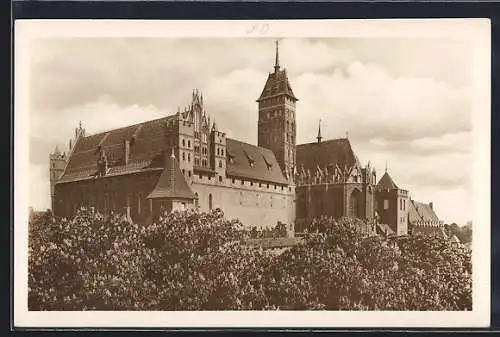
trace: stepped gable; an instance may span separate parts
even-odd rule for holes
[[[410,200],[408,211],[409,223],[416,223],[425,222],[433,224],[439,223],[439,219],[435,212],[429,204],[419,202],[412,200]]]
[[[386,171],[377,184],[377,188],[382,190],[393,189],[398,189],[398,187],[394,182],[390,175],[389,175],[387,171]]]
[[[258,102],[267,98],[276,96],[284,94],[290,97],[296,101],[298,100],[295,96],[291,87],[286,70],[286,69],[281,70],[277,69],[274,73],[269,73],[266,83],[262,92],[257,102]]]
[[[176,158],[173,153],[172,153],[163,171],[160,176],[156,185],[152,192],[148,195],[147,199],[186,199],[193,200],[195,196],[185,179],[185,178],[181,171]]]
[[[303,168],[305,172],[309,169],[311,173],[315,172],[318,168],[325,168],[338,166],[341,169],[352,167],[354,165],[358,163],[349,141],[347,138],[341,138],[326,141],[303,144],[296,145],[296,166],[299,173]]]
[[[65,171],[59,182],[65,182],[92,178],[97,172],[97,160],[99,156],[99,148],[104,149],[108,162],[109,171],[108,175],[129,173],[151,168],[162,168],[156,162],[162,163],[161,157],[165,144],[165,126],[167,122],[176,118],[175,114],[170,116],[134,125],[80,138],[76,144],[70,157]],[[130,141],[130,155],[128,164],[125,166],[125,152],[124,148],[126,140]]]
[[[241,178],[248,178],[266,182],[281,184],[288,184],[283,175],[278,162],[274,154],[271,150],[228,138],[227,139],[227,148],[226,175],[229,176]]]

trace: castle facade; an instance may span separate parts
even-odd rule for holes
[[[286,224],[292,234],[296,221],[324,215],[336,217],[349,216],[370,219],[379,224],[379,231],[403,235],[407,233],[411,202],[407,191],[397,188],[387,172],[377,184],[375,170],[369,163],[362,167],[347,138],[323,140],[320,127],[315,142],[296,145],[296,104],[298,100],[293,91],[286,70],[280,67],[277,44],[274,72],[269,74],[258,100],[258,144],[254,145],[227,137],[205,110],[202,94],[197,90],[193,91],[189,105],[171,116],[88,136],[80,124],[75,130],[75,137],[70,141],[68,153],[61,153],[57,148],[50,156],[50,174],[52,209],[55,215],[69,217],[81,206],[94,207],[103,212],[124,212],[137,222],[151,221],[163,212],[191,208],[204,211],[220,207],[228,218],[238,218],[246,226],[274,226],[278,223]]]

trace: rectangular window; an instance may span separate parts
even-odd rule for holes
[[[389,200],[385,199],[384,202],[384,210],[390,209],[389,208]]]

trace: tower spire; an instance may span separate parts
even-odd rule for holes
[[[280,68],[279,61],[279,40],[277,40],[275,41],[276,47],[276,52],[275,63],[275,67],[274,65],[275,72],[278,72]]]
[[[321,130],[321,119],[319,119],[318,132],[317,139],[318,143],[320,143],[322,139]]]
[[[385,172],[389,171],[388,170],[388,163],[386,159],[385,168]]]

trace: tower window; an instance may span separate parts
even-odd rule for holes
[[[185,141],[186,140],[182,139],[182,146],[185,147]]]
[[[185,161],[185,154],[183,151],[182,156],[182,160]]]
[[[191,146],[191,143],[189,139],[188,141],[188,148],[192,147]]]
[[[389,200],[385,199],[384,202],[384,210],[390,209],[389,208]]]
[[[219,168],[222,168],[223,164],[222,166],[222,162],[223,161],[219,160]]]
[[[220,153],[221,151],[221,156],[224,156],[224,151],[222,148],[221,150]]]
[[[221,149],[217,148],[217,155],[220,155],[220,150]]]
[[[192,161],[191,160],[189,152],[188,155],[188,162]]]

